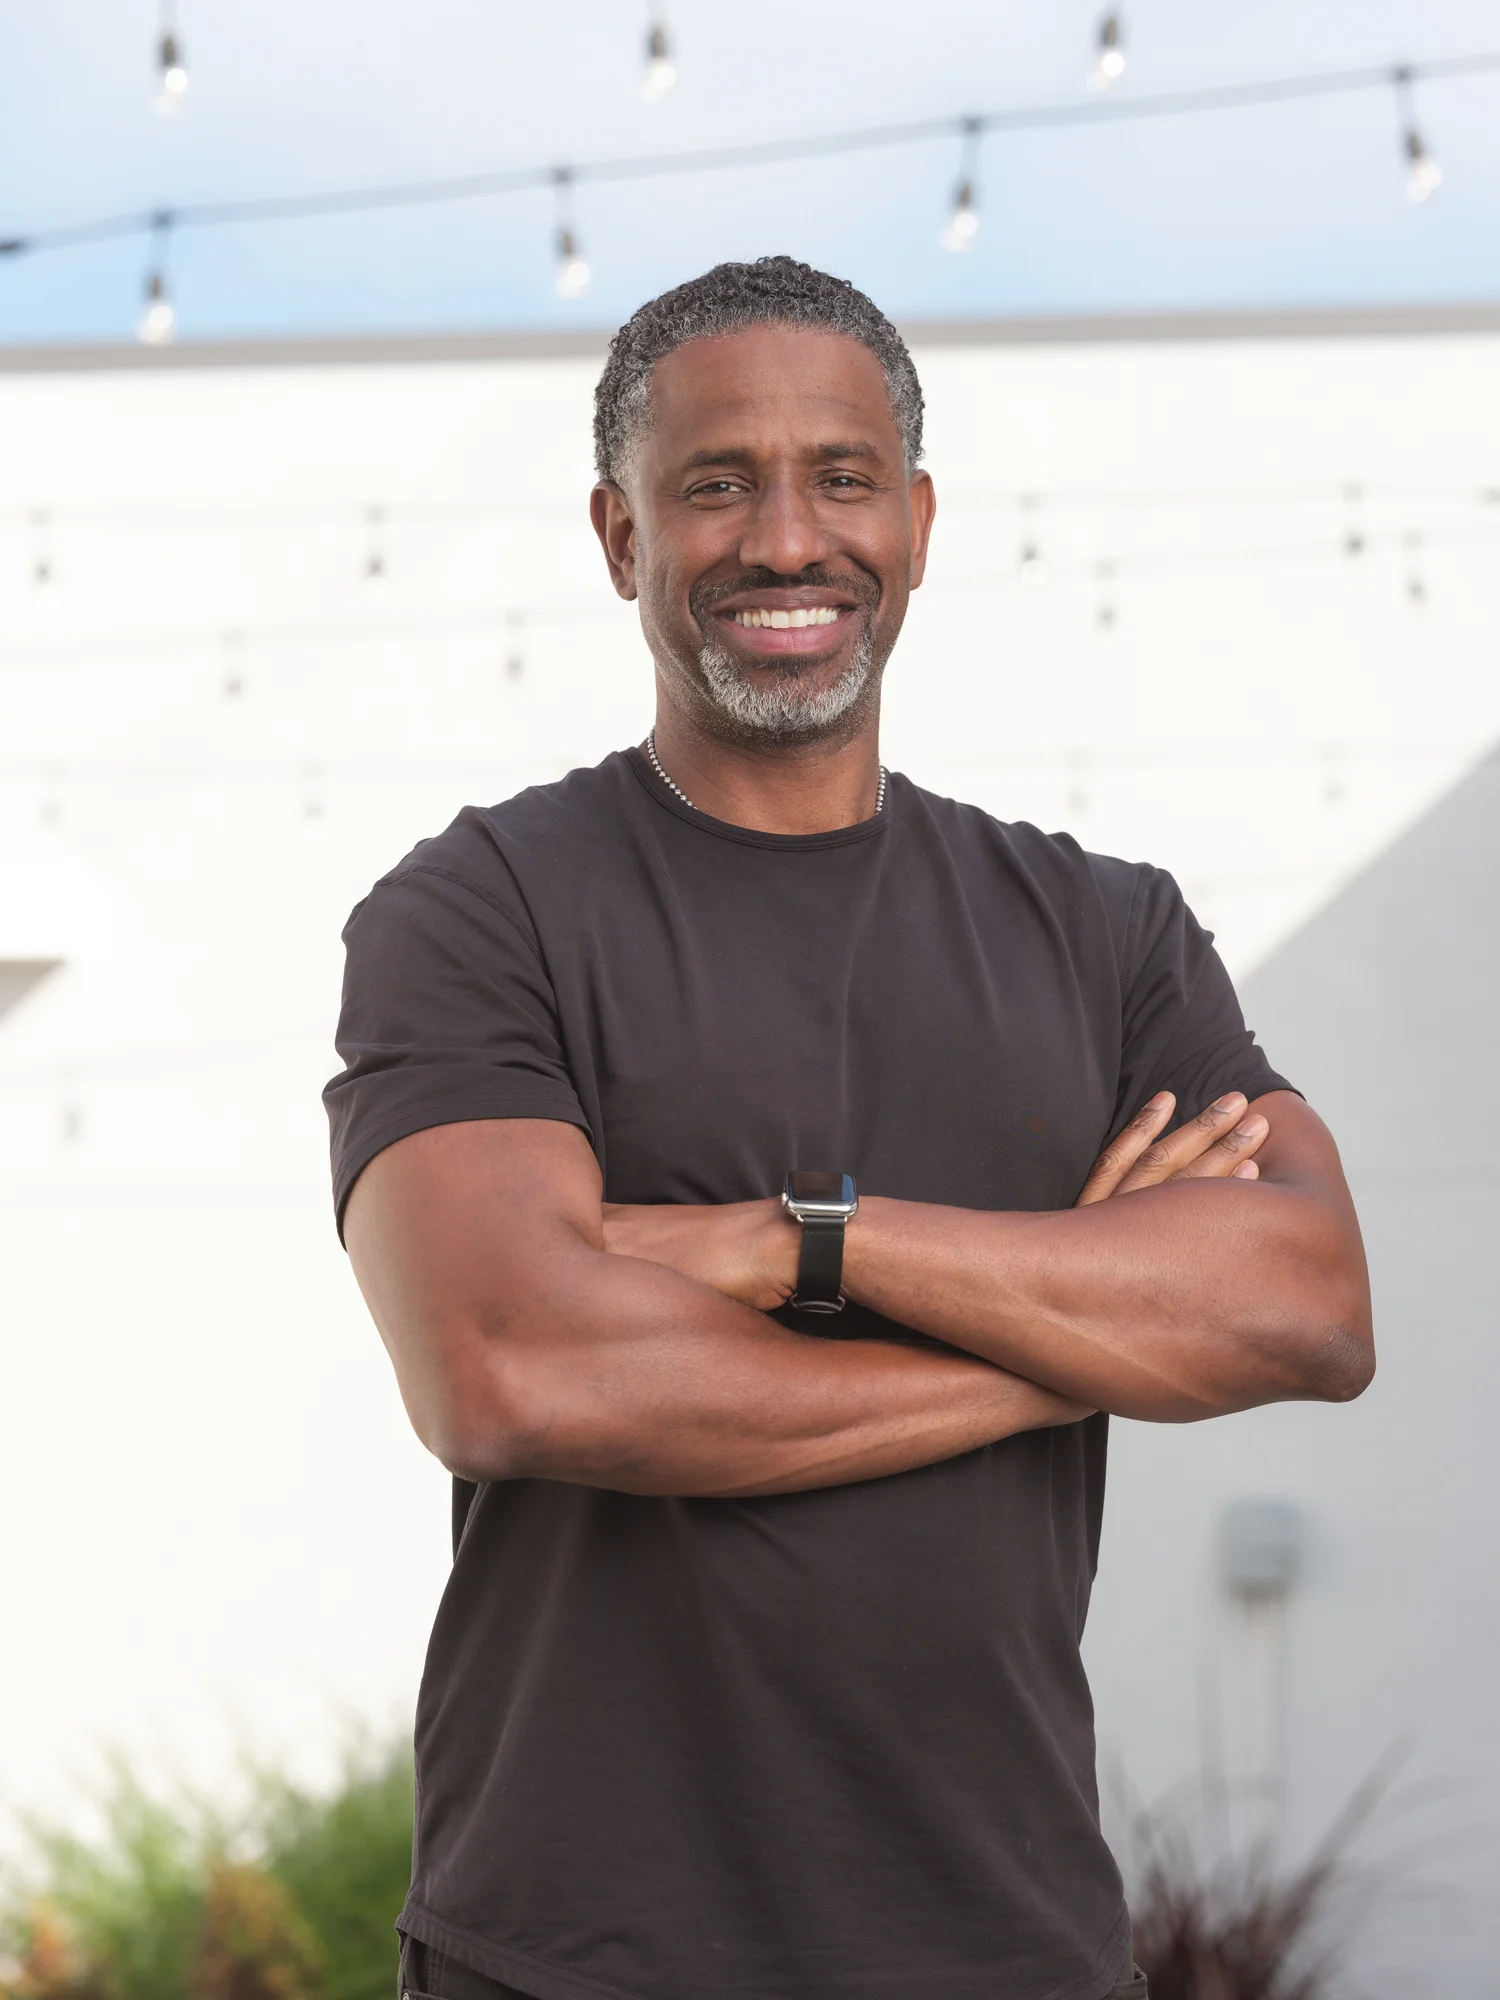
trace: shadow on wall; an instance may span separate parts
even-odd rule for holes
[[[61,960],[48,958],[26,959],[0,959],[0,1019],[10,1012],[37,985],[60,966]]]

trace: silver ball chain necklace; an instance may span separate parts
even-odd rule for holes
[[[662,766],[657,753],[653,727],[646,740],[646,748],[649,760],[655,774],[670,791],[693,810],[699,810],[685,792],[671,779]],[[878,816],[883,809],[886,795],[888,773],[883,764],[878,767],[879,775],[877,794],[873,816]]]

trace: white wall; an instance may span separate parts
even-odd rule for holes
[[[1103,1739],[1145,1794],[1161,1796],[1194,1767],[1204,1743],[1238,1810],[1248,1806],[1255,1639],[1246,1613],[1217,1586],[1217,1533],[1224,1503],[1250,1493],[1292,1502],[1303,1520],[1304,1574],[1286,1604],[1280,1664],[1282,1820],[1291,1846],[1306,1852],[1378,1762],[1394,1752],[1401,1774],[1361,1843],[1368,1859],[1383,1855],[1388,1887],[1363,1914],[1360,1957],[1368,1991],[1474,1997],[1493,1991],[1500,1927],[1494,1884],[1500,1853],[1500,1737],[1493,1715],[1500,1627],[1493,1433],[1500,1382],[1500,1188],[1490,1136],[1500,1112],[1500,1055],[1494,997],[1500,978],[1500,759],[1488,759],[1247,980],[1246,1003],[1286,1067],[1336,1130],[1364,1226],[1375,1296],[1380,1368],[1366,1397],[1346,1411],[1287,1405],[1183,1430],[1116,1425],[1103,1579],[1089,1638]]]
[[[0,1025],[0,1271],[4,1272],[7,1445],[0,1461],[9,1593],[31,1636],[4,1649],[0,1787],[16,1798],[57,1796],[60,1770],[100,1731],[211,1763],[236,1727],[316,1761],[331,1702],[379,1710],[408,1701],[445,1559],[446,1483],[413,1442],[329,1224],[319,1086],[330,1069],[342,916],[374,876],[468,799],[493,800],[643,734],[650,672],[629,612],[610,596],[584,521],[592,361],[0,375],[0,957],[60,954],[68,965]],[[1492,638],[1500,595],[1500,336],[1450,337],[1035,347],[939,346],[920,353],[940,507],[935,563],[889,677],[888,759],[927,784],[1175,868],[1243,971],[1467,769],[1500,730]],[[1175,1480],[1177,1441],[1148,1434],[1123,1448],[1158,1468],[1159,1498],[1125,1482],[1110,1546],[1150,1537]],[[1174,1743],[1151,1736],[1143,1783],[1173,1776]],[[1043,587],[1016,578],[1027,539],[1049,564]],[[1309,1450],[1345,1417],[1304,1412]],[[382,590],[363,577],[374,544],[389,572]]]

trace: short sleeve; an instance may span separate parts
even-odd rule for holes
[[[335,1210],[341,1235],[347,1198],[358,1176],[379,1151],[418,1130],[449,1123],[519,1117],[555,1119],[589,1129],[563,1055],[555,999],[539,946],[523,914],[492,893],[444,869],[410,863],[376,886],[345,926],[346,968],[336,1044],[345,1066],[323,1092],[330,1121]]]
[[[1157,1090],[1171,1090],[1178,1100],[1174,1124],[1194,1116],[1220,1095],[1239,1089],[1249,1100],[1270,1091],[1296,1088],[1274,1070],[1245,1024],[1239,1001],[1210,934],[1198,923],[1170,874],[1145,866],[1139,870],[1125,933],[1122,960],[1122,1038],[1119,1094],[1112,1129],[1117,1131]]]

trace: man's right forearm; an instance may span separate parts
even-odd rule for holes
[[[480,1481],[526,1476],[659,1495],[763,1495],[846,1483],[932,1464],[1019,1431],[1077,1420],[1084,1409],[971,1355],[885,1343],[808,1338],[660,1263],[605,1252],[597,1167],[581,1133],[556,1123],[513,1121],[434,1128],[398,1142],[370,1164],[350,1199],[345,1232],[358,1279],[391,1357],[417,1435],[452,1472]]]
[[[957,1455],[1018,1431],[1072,1420],[1086,1413],[1061,1398],[972,1357],[887,1343],[808,1338],[654,1265],[580,1250],[573,1269],[546,1306],[502,1315],[487,1313],[449,1332],[453,1360],[440,1393],[407,1398],[420,1434],[450,1470],[472,1480],[534,1477],[643,1494],[733,1496],[807,1490],[895,1473]]]
[[[946,1459],[1022,1430],[1075,1420],[1087,1412],[1046,1390],[969,1357],[888,1343],[809,1338],[687,1281],[662,1287],[658,1268],[614,1257],[600,1276],[611,1309],[570,1369],[526,1359],[528,1343],[511,1344],[500,1372],[529,1416],[507,1447],[515,1473],[646,1494],[735,1496],[804,1490],[892,1474]]]

